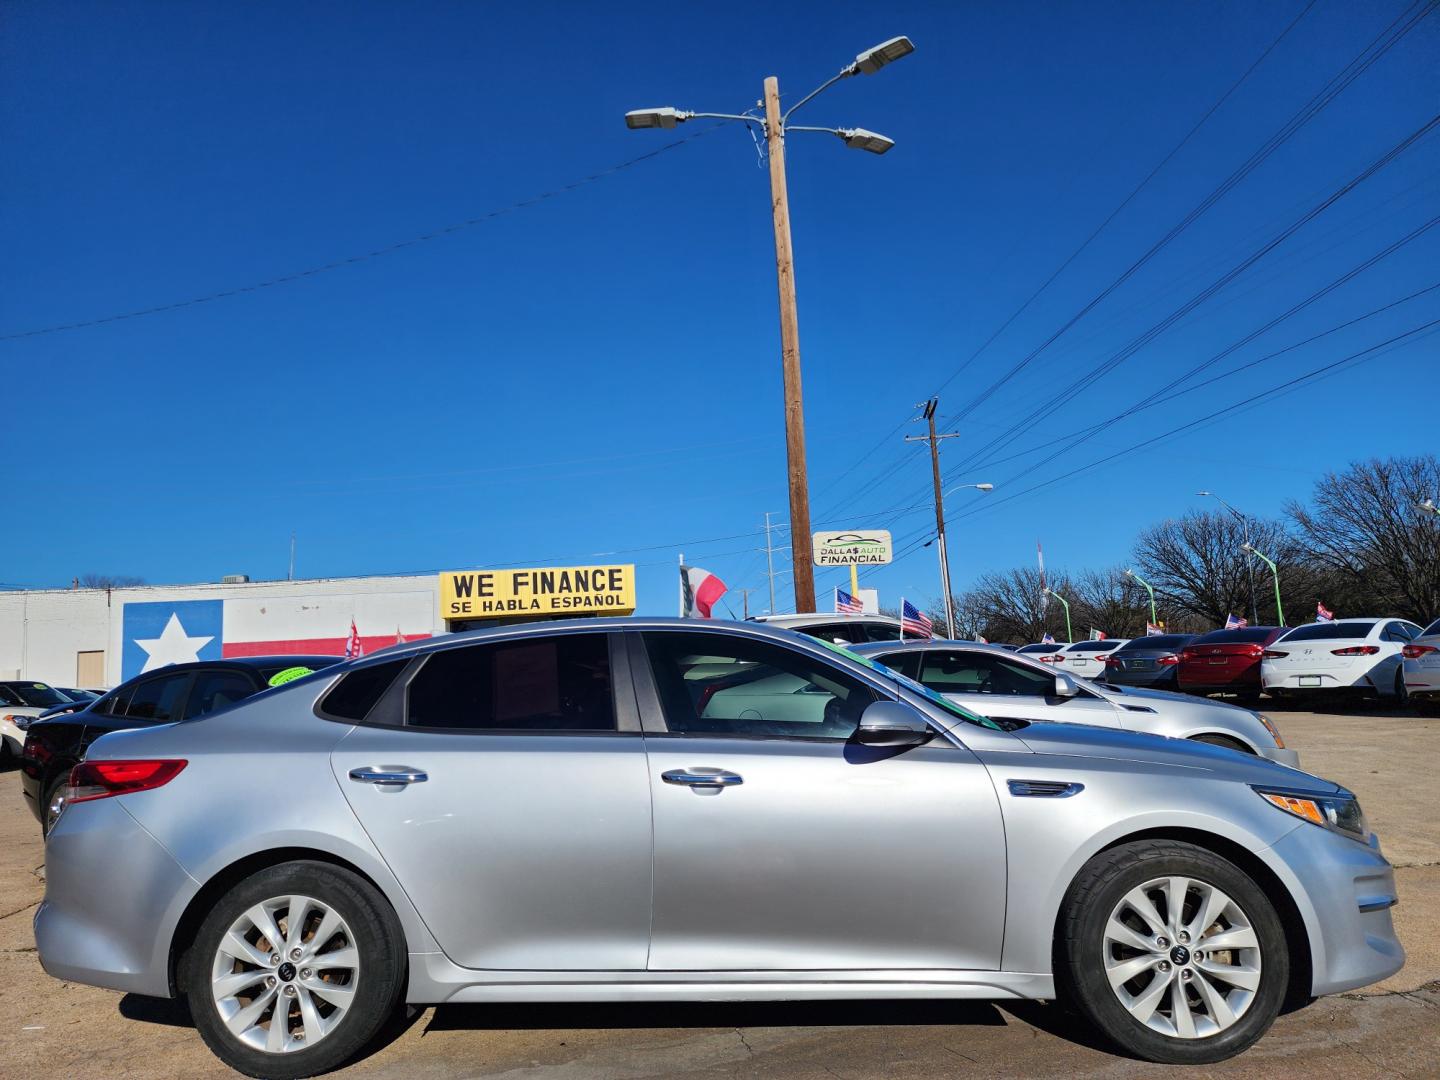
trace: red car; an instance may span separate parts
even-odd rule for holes
[[[1261,658],[1266,648],[1285,632],[1287,628],[1262,626],[1210,632],[1195,639],[1181,651],[1178,672],[1178,686],[1182,692],[1197,694],[1232,693],[1248,699],[1258,699],[1261,693]]]

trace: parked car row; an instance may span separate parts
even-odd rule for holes
[[[1097,684],[1028,656],[974,643],[870,641],[858,651],[770,625],[653,619],[596,619],[504,627],[406,644],[281,683],[216,663],[183,665],[142,676],[80,713],[30,725],[24,783],[37,811],[52,806],[45,899],[33,919],[40,963],[55,977],[147,996],[184,997],[201,1037],[226,1064],[253,1077],[302,1077],[341,1066],[373,1038],[400,1003],[452,1002],[1064,997],[1124,1052],[1150,1061],[1196,1065],[1233,1057],[1262,1037],[1285,1001],[1360,987],[1393,975],[1405,960],[1391,921],[1394,875],[1351,792],[1298,770],[1275,730],[1249,709],[1150,690]],[[63,753],[46,729],[67,727],[85,749],[52,805],[42,791],[40,766]]]

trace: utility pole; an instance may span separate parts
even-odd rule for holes
[[[773,526],[770,521],[771,513],[765,512],[765,521],[767,569],[769,589],[769,614],[776,615],[775,584],[775,573],[773,563],[773,547],[771,541],[771,531]]]
[[[777,77],[771,76],[764,80],[765,122],[776,256],[784,391],[784,405],[791,532],[791,549],[794,572],[795,611],[816,612],[812,542],[810,520],[798,330],[798,315],[784,154],[784,135]]]
[[[296,539],[296,535],[293,530],[290,540],[290,554],[288,575],[287,580],[294,581]]]
[[[742,619],[748,620],[749,616],[748,597],[751,592],[756,591],[752,588],[739,588],[737,589],[742,595]]]
[[[937,435],[934,418],[939,398],[931,398],[923,406],[923,416],[928,425],[928,434],[924,436],[906,436],[906,442],[924,441],[929,443],[934,487],[934,494],[939,563],[948,638],[953,640],[956,636],[954,604],[952,595],[944,517],[943,498],[938,452],[939,440],[949,438],[958,437],[958,433]]]

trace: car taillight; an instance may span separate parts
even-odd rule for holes
[[[1184,648],[1180,654],[1180,658],[1187,661],[1195,659],[1198,655],[1197,651],[1191,648]]]
[[[1113,655],[1107,655],[1101,658],[1104,664],[1117,666],[1123,663],[1122,659]]]
[[[1379,646],[1373,645],[1365,645],[1363,646],[1354,646],[1331,650],[1333,655],[1342,656],[1349,656],[1372,655],[1376,654],[1380,651]]]
[[[187,761],[182,759],[152,760],[86,761],[76,766],[71,770],[65,794],[66,804],[89,801],[158,788],[166,784],[185,768]]]
[[[1269,655],[1262,645],[1256,644],[1248,644],[1244,650],[1244,654],[1253,657],[1261,657]]]
[[[1180,656],[1175,654],[1167,654],[1157,658],[1156,662],[1160,665],[1166,666],[1177,665],[1180,661]]]
[[[1440,652],[1440,648],[1434,646],[1410,644],[1402,647],[1401,651],[1403,656],[1408,659],[1417,659],[1428,653]]]
[[[1260,654],[1264,659],[1277,659],[1286,657],[1288,653],[1284,651],[1272,650],[1262,650]]]

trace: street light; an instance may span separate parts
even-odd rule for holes
[[[795,111],[843,78],[872,73],[915,50],[908,37],[894,37],[858,54],[855,60],[781,114],[777,76],[764,78],[764,120],[755,115],[689,112],[670,107],[635,110],[625,114],[626,125],[632,129],[671,128],[690,119],[703,118],[737,121],[758,126],[766,135],[776,256],[781,336],[788,481],[796,611],[816,611],[813,558],[808,489],[794,264],[785,169],[785,135],[788,130],[821,132],[836,135],[848,146],[881,155],[895,145],[888,137],[860,128],[789,127],[787,121]]]
[[[955,615],[948,558],[948,544],[944,528],[943,501],[945,497],[957,490],[971,489],[989,493],[995,486],[990,483],[976,483],[955,485],[941,493],[937,501],[938,549],[943,597],[947,626],[947,638],[954,641],[956,635]]]
[[[1206,490],[1196,492],[1196,496],[1203,496],[1215,498],[1220,504],[1240,521],[1245,530],[1244,541],[1247,544],[1251,542],[1250,524],[1249,518],[1237,510],[1213,492]],[[1253,562],[1247,561],[1247,568],[1251,606],[1251,617],[1255,625],[1259,625],[1258,609],[1255,589],[1254,568]]]
[[[1272,572],[1274,583],[1278,622],[1281,627],[1285,627],[1278,576],[1278,569],[1274,561],[1247,542],[1241,545],[1241,549],[1259,558],[1269,566]]]
[[[1127,568],[1124,572],[1125,575],[1130,577],[1145,587],[1149,594],[1150,605],[1151,609],[1151,624],[1158,626],[1159,622],[1156,608],[1154,590],[1150,584],[1133,571],[1133,569]]]
[[[1440,506],[1437,506],[1433,498],[1427,498],[1416,504],[1418,508],[1433,515],[1440,516]]]
[[[1045,594],[1050,596],[1061,602],[1065,610],[1067,637],[1067,642],[1073,642],[1073,631],[1071,627],[1070,606],[1067,600],[1048,586],[1043,590]]]

